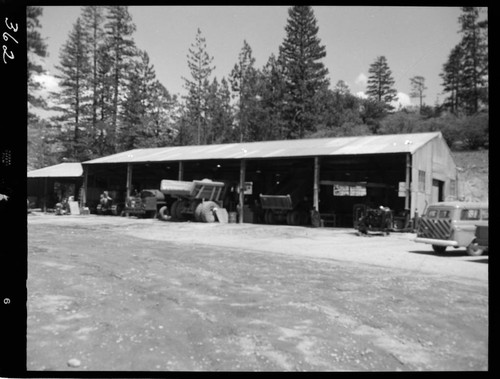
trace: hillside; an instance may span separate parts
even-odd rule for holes
[[[489,150],[479,150],[477,151],[456,151],[451,153],[457,166],[459,184],[458,185],[459,197],[463,197],[465,200],[474,201],[488,201],[489,169]]]

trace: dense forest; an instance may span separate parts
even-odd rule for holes
[[[136,28],[127,6],[84,6],[61,50],[57,67],[60,91],[51,94],[51,106],[36,92],[38,85],[34,77],[44,72],[38,58],[45,56],[47,47],[44,42],[39,19],[44,10],[30,5],[27,10],[28,77],[28,170],[68,161],[83,161],[136,148],[361,135],[441,131],[451,148],[472,150],[489,146],[488,81],[488,23],[481,8],[462,7],[459,22],[460,43],[451,50],[441,72],[443,93],[446,97],[442,104],[425,105],[425,78],[417,73],[409,79],[412,90],[410,96],[418,100],[418,107],[395,109],[393,105],[398,96],[389,63],[384,56],[375,57],[368,70],[369,75],[365,99],[354,95],[343,80],[333,84],[328,81],[328,70],[321,61],[327,53],[318,36],[319,27],[311,6],[289,7],[284,39],[277,52],[271,55],[263,67],[256,67],[251,46],[245,41],[230,73],[218,80],[213,74],[213,58],[207,50],[206,40],[199,29],[186,57],[191,77],[183,78],[186,95],[179,97],[171,94],[157,78],[147,52],[136,46],[133,37]],[[37,116],[33,111],[34,107],[57,111],[58,115],[48,119]]]

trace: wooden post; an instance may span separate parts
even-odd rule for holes
[[[47,210],[47,177],[44,177],[43,184],[44,189],[43,192],[43,212],[46,212]]]
[[[183,180],[184,168],[183,162],[181,161],[179,161],[178,176],[178,180],[181,181]]]
[[[409,210],[410,208],[410,198],[411,190],[410,186],[411,168],[412,168],[411,163],[411,155],[409,152],[406,156],[406,177],[405,184],[406,188],[405,205],[405,209]]]
[[[243,158],[241,161],[240,168],[240,183],[239,188],[240,186],[239,197],[239,223],[241,224],[243,223],[244,213],[244,198],[245,184],[246,162]]]
[[[125,201],[127,205],[128,199],[130,197],[132,188],[132,173],[133,175],[132,165],[131,163],[127,163],[127,169],[126,188],[126,194]],[[125,216],[128,217],[129,217],[129,213],[127,212],[125,212]]]
[[[132,173],[133,175],[132,165],[133,164],[129,163],[127,165],[127,169],[126,188],[126,199],[130,197],[132,189]]]
[[[314,174],[313,195],[313,206],[315,210],[319,212],[319,191],[320,169],[320,161],[318,156],[314,157]]]
[[[81,193],[80,203],[81,203],[80,207],[83,208],[86,206],[87,198],[88,178],[88,167],[82,165],[83,169],[83,190]]]

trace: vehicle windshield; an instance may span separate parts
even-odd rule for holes
[[[429,218],[440,218],[438,219],[450,218],[451,216],[452,210],[450,209],[444,209],[434,208],[430,208],[427,212],[426,216]]]
[[[479,220],[480,218],[480,209],[463,209],[461,212],[461,220]]]

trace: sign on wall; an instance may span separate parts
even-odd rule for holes
[[[346,196],[359,197],[366,196],[366,186],[358,185],[350,185],[338,184],[334,184],[333,187],[333,195],[336,196]]]
[[[349,186],[336,184],[333,187],[333,195],[336,196],[349,196]]]
[[[244,193],[246,195],[252,195],[253,193],[253,182],[245,182],[245,186]]]
[[[398,196],[401,197],[406,197],[406,182],[399,182],[398,187]]]

